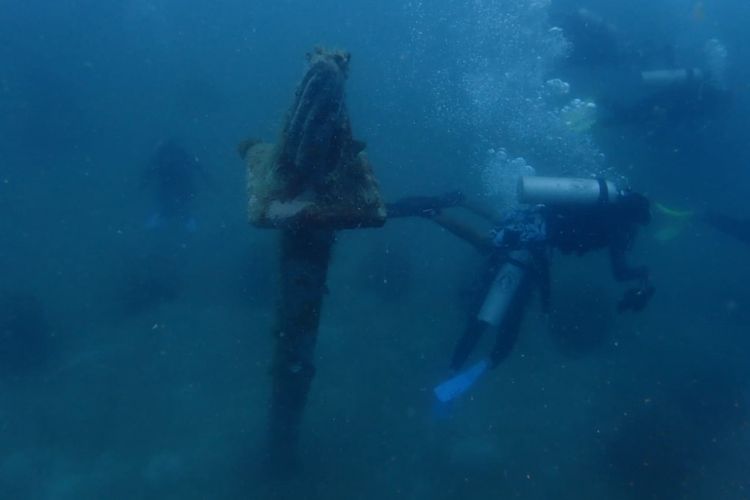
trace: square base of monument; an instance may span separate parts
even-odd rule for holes
[[[372,170],[363,153],[358,155],[354,163],[333,170],[319,184],[315,190],[311,188],[295,196],[289,196],[290,186],[295,183],[281,171],[274,162],[273,145],[259,142],[247,151],[249,205],[248,212],[250,222],[256,226],[266,228],[301,227],[327,229],[345,229],[383,226],[386,219],[386,211]]]

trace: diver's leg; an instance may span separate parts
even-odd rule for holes
[[[473,318],[454,349],[450,369],[456,371],[460,370],[475,347],[482,335],[491,325],[477,318]]]
[[[486,262],[485,266],[480,274],[476,288],[472,293],[474,296],[472,306],[475,310],[463,334],[455,346],[451,360],[450,369],[454,371],[459,371],[463,366],[478,342],[484,332],[492,326],[489,323],[479,318],[480,312],[495,281],[497,274],[503,263],[491,258]]]
[[[531,297],[531,286],[527,277],[518,289],[511,305],[501,323],[498,331],[494,347],[490,355],[490,365],[493,369],[508,356],[517,342],[526,308]]]
[[[516,314],[515,310],[519,303],[523,301],[523,296],[529,292],[525,289],[528,287],[526,272],[521,263],[528,259],[528,252],[522,251],[512,252],[512,260],[508,260],[499,264],[493,264],[490,269],[497,269],[493,279],[488,285],[484,300],[476,315],[455,348],[451,368],[456,371],[462,366],[479,340],[484,331],[490,328],[497,328],[502,330],[504,325],[511,324]]]

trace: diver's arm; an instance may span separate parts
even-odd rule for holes
[[[551,299],[551,282],[549,256],[543,251],[536,253],[535,258],[537,265],[536,269],[537,273],[537,279],[539,286],[542,311],[546,314],[550,313]]]
[[[618,281],[625,281],[638,280],[638,284],[630,289],[626,290],[617,305],[618,312],[624,312],[629,310],[635,312],[643,310],[651,299],[655,292],[655,288],[650,281],[650,276],[648,268],[644,266],[631,267],[627,262],[625,254],[629,247],[632,240],[632,235],[626,234],[620,234],[614,240],[610,242],[610,258],[614,277]]]
[[[647,267],[643,266],[634,267],[629,265],[626,257],[626,253],[632,246],[636,233],[634,228],[631,227],[627,228],[620,228],[611,232],[609,236],[609,250],[611,267],[613,276],[618,282],[638,280],[642,280],[644,283],[648,281],[649,272]]]
[[[491,253],[495,248],[488,233],[482,232],[455,217],[443,213],[439,213],[430,219],[449,232],[465,241],[473,246],[481,253]]]
[[[610,259],[613,276],[619,282],[625,281],[640,280],[648,282],[649,272],[647,266],[639,266],[633,267],[628,264],[626,256],[626,248],[619,245],[610,245]]]
[[[495,225],[501,225],[503,221],[503,217],[498,213],[487,206],[474,200],[464,200],[460,205],[469,211],[489,221]]]
[[[414,196],[403,198],[391,203],[386,203],[386,211],[389,219],[394,218],[418,216],[427,217],[431,217],[439,214],[442,209],[457,206],[463,202],[463,196],[460,191],[453,191],[436,196]]]
[[[435,214],[437,202],[434,197],[426,196],[415,196],[404,198],[386,204],[386,212],[389,219],[406,217],[427,216]]]

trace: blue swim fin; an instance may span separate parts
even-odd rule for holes
[[[442,402],[448,402],[456,398],[470,389],[479,378],[486,372],[489,367],[489,363],[487,359],[483,359],[464,371],[442,383],[435,387],[433,391],[438,400]]]

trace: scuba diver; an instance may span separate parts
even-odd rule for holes
[[[197,224],[192,212],[192,207],[196,194],[196,175],[201,177],[204,181],[210,184],[210,180],[198,158],[185,150],[176,139],[169,139],[161,143],[142,174],[141,181],[141,188],[150,187],[155,191],[156,211],[147,219],[146,227],[153,229],[177,222],[189,232],[197,231]]]
[[[608,66],[620,65],[625,57],[619,45],[617,38],[617,30],[613,25],[605,22],[603,18],[588,9],[578,8],[571,11],[553,12],[553,22],[563,29],[566,39],[572,44],[566,59],[566,64],[573,66]]]
[[[635,43],[624,40],[616,27],[597,14],[584,7],[553,12],[553,19],[562,29],[564,36],[570,43],[570,49],[559,70],[564,78],[576,80],[575,86],[590,94],[599,107],[598,123],[605,126],[624,125],[652,126],[681,124],[694,122],[701,126],[708,119],[715,118],[730,109],[732,97],[727,84],[728,53],[723,43],[717,39],[710,39],[704,44],[701,62],[698,67],[684,66],[677,61],[674,46],[670,44],[646,42]]]
[[[510,354],[518,336],[524,312],[534,288],[538,287],[541,293],[543,310],[548,310],[550,299],[549,253],[555,249],[564,254],[582,255],[597,249],[608,249],[614,278],[618,281],[636,281],[636,286],[627,290],[617,305],[618,311],[641,311],[654,294],[647,267],[631,267],[626,261],[626,253],[634,242],[638,227],[650,223],[650,203],[644,195],[620,189],[613,183],[605,180],[534,177],[521,177],[519,184],[519,200],[529,206],[515,210],[501,217],[485,208],[463,201],[457,193],[436,198],[424,197],[408,198],[388,206],[389,216],[420,215],[427,217],[489,256],[486,272],[485,299],[455,347],[450,366],[456,375],[435,388],[434,392],[439,401],[448,402],[467,391],[480,376],[490,368],[494,368]],[[487,234],[442,211],[440,207],[452,205],[457,204],[494,224],[495,228]],[[495,345],[489,355],[465,371],[460,371],[484,333],[493,330],[497,332]]]
[[[555,9],[551,14],[551,21],[563,31],[566,40],[571,43],[564,61],[565,66],[580,68],[612,68],[621,67],[640,68],[648,66],[673,66],[675,61],[674,47],[669,44],[648,43],[638,46],[621,41],[622,35],[615,25],[605,20],[602,16],[591,10],[582,7],[573,9]]]
[[[626,104],[610,103],[604,107],[604,112],[601,122],[604,125],[647,124],[678,124],[694,122],[701,124],[707,120],[719,116],[731,108],[731,94],[725,87],[716,84],[710,74],[700,68],[681,68],[677,69],[666,69],[641,72],[638,92],[642,96],[634,102]]]

